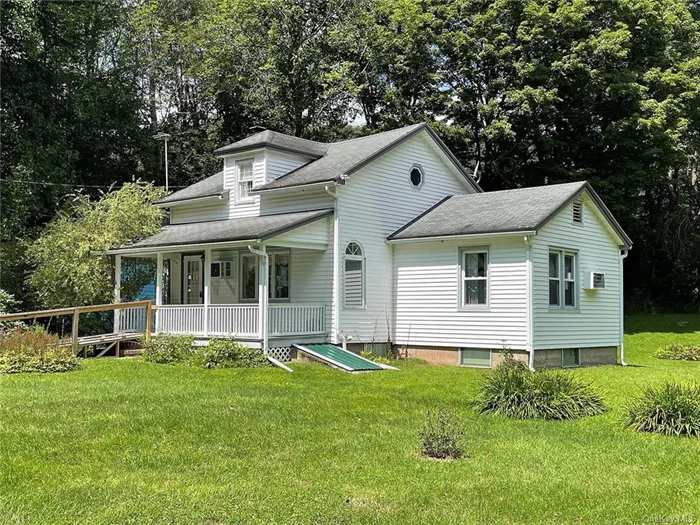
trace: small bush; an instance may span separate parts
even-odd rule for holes
[[[684,385],[668,381],[659,387],[647,386],[642,395],[624,408],[626,415],[624,422],[627,427],[640,432],[652,432],[664,435],[700,437],[700,386],[696,384]]]
[[[700,345],[694,345],[690,344],[686,345],[682,344],[674,344],[661,349],[655,353],[656,357],[663,359],[677,360],[700,361]]]
[[[5,333],[0,339],[0,373],[7,373],[38,372],[42,373],[63,372],[74,370],[79,367],[79,360],[74,354],[71,347],[58,347],[59,340],[57,336],[49,334],[41,329],[26,330],[22,329],[17,329]]]
[[[391,365],[396,365],[397,359],[386,356],[378,356],[371,352],[367,351],[361,351],[360,356],[364,358],[372,361],[377,363]]]
[[[543,370],[535,372],[519,366],[501,366],[484,375],[479,395],[474,402],[476,409],[483,413],[490,413],[520,419],[570,420],[582,417],[599,415],[606,410],[600,395],[591,385],[582,381],[573,374],[558,370]]]
[[[249,368],[269,366],[269,363],[263,353],[258,350],[252,349],[241,345],[233,339],[211,339],[208,346],[197,346],[190,359],[190,365],[208,369],[215,368]]]
[[[241,345],[233,339],[209,339],[209,345],[193,346],[195,338],[190,336],[159,335],[151,337],[149,341],[143,341],[143,357],[145,361],[162,364],[184,364],[197,367],[210,369],[215,368],[247,368],[268,366],[269,364],[265,356],[258,350],[251,349]]]
[[[458,459],[464,455],[465,435],[462,424],[455,418],[453,413],[444,409],[439,409],[433,413],[428,411],[423,429],[419,433],[421,444],[421,454],[424,456],[437,459]]]
[[[193,343],[195,338],[191,336],[181,336],[165,334],[151,337],[143,341],[142,345],[143,351],[142,355],[145,361],[162,364],[171,364],[188,362],[193,351]]]

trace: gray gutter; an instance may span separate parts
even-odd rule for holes
[[[251,145],[231,148],[223,147],[213,151],[216,156],[226,156],[264,148],[273,149],[284,152],[297,154],[317,159],[318,159],[324,156],[305,150],[281,146],[267,142],[262,142]]]
[[[161,208],[169,207],[175,205],[180,205],[200,202],[210,200],[219,200],[224,201],[229,199],[229,191],[228,189],[221,192],[181,199],[166,201],[161,200],[154,203],[154,206]]]

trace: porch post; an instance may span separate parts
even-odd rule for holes
[[[206,337],[209,331],[208,317],[208,313],[210,301],[211,279],[211,248],[206,248],[204,256],[204,278],[203,301],[203,335]]]
[[[162,301],[163,273],[163,253],[158,251],[157,256],[157,272],[156,279],[155,296],[156,306],[159,307],[162,305]],[[155,314],[155,330],[157,334],[160,330],[160,310],[158,307]]]
[[[266,252],[266,247],[263,243],[260,247],[261,254],[258,258],[259,266],[259,292],[259,330],[262,346],[262,350],[264,354],[268,354],[268,331],[267,327],[268,307],[268,256]]]
[[[114,303],[121,303],[121,255],[115,255],[115,274],[114,297]],[[116,309],[114,311],[114,333],[119,332],[120,328],[120,310]]]

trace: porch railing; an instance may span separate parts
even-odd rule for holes
[[[250,336],[255,337],[258,333],[258,307],[255,305],[214,305],[209,307],[208,316],[209,333],[215,335],[230,334],[236,336]]]
[[[162,305],[157,309],[157,322],[153,324],[156,331],[162,333],[204,335],[230,335],[236,337],[258,337],[259,309],[257,305],[242,305],[209,305],[207,309],[207,331],[204,330],[205,310],[204,305]],[[296,305],[269,305],[268,334],[274,336],[312,335],[325,333],[325,305]],[[145,311],[136,309],[122,309],[120,321],[120,331],[142,331],[146,324]]]
[[[325,307],[322,305],[270,305],[269,310],[268,331],[270,335],[320,334],[325,333]]]

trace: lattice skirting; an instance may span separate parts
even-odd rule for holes
[[[271,347],[268,351],[271,356],[276,359],[282,362],[291,362],[291,347],[287,346],[282,347]]]

